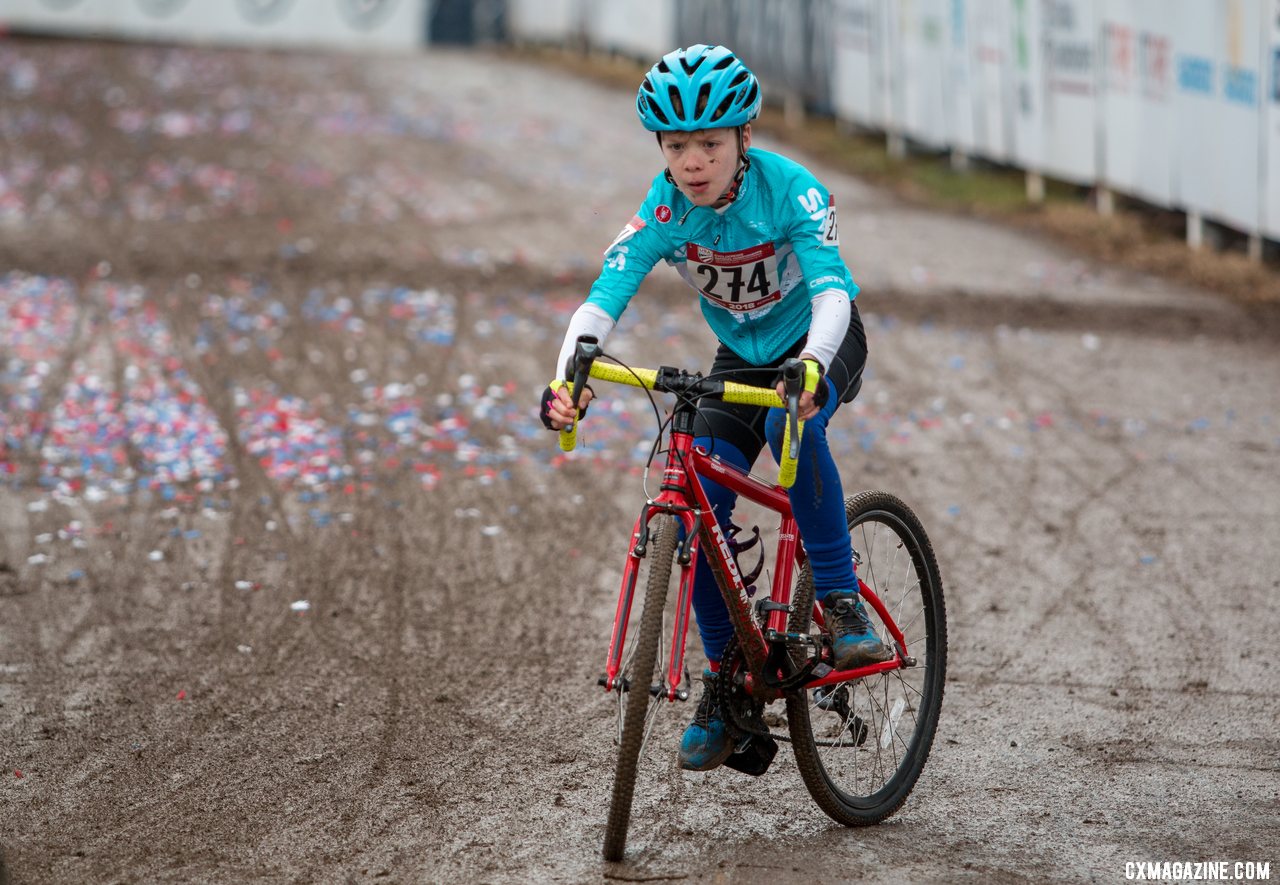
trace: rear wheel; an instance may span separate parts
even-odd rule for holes
[[[914,665],[835,685],[788,695],[787,715],[796,760],[804,783],[819,806],[834,820],[849,826],[876,824],[894,813],[906,800],[920,774],[931,749],[942,702],[945,675],[946,629],[942,586],[934,554],[919,519],[900,499],[883,492],[864,492],[846,499],[846,514],[851,536],[851,551],[859,578],[882,602],[904,637],[907,654],[916,660]],[[792,632],[822,632],[813,621],[814,588],[807,566],[802,569],[793,596]],[[870,604],[863,605],[881,639],[892,648],[893,640],[880,616]]]
[[[671,704],[665,696],[655,697],[650,691],[650,686],[663,684],[663,668],[660,654],[664,614],[677,540],[675,520],[669,516],[660,516],[654,521],[647,558],[648,569],[643,600],[643,609],[633,638],[624,650],[621,675],[629,687],[618,695],[620,706],[618,741],[619,748],[610,808],[605,833],[603,856],[608,862],[622,859],[630,821],[635,783],[643,750],[659,716]]]

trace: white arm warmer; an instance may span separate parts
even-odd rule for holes
[[[835,356],[847,333],[851,314],[849,297],[843,290],[827,289],[811,298],[812,318],[807,340],[803,350],[818,360],[825,372],[831,366]]]
[[[615,320],[604,310],[591,303],[584,303],[574,313],[569,324],[558,359],[557,366],[552,376],[554,379],[573,380],[564,377],[566,367],[573,355],[577,338],[582,335],[590,335],[595,336],[601,346],[616,324]]]

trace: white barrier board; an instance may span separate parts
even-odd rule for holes
[[[584,26],[582,0],[507,0],[507,27],[512,37],[517,40],[563,43],[571,36],[581,33]]]
[[[116,0],[5,0],[0,6],[0,23],[10,27],[46,30],[53,33],[82,34],[87,33],[102,34],[116,5]]]
[[[946,16],[943,55],[943,97],[946,130],[951,144],[967,154],[975,154],[977,148],[975,122],[975,98],[972,87],[972,56],[968,26],[968,9],[974,5],[972,0],[948,0],[945,11]]]
[[[1187,211],[1206,213],[1212,212],[1218,172],[1214,116],[1216,111],[1215,97],[1218,90],[1215,55],[1220,33],[1219,11],[1216,0],[1210,3],[1178,4],[1173,19],[1175,28],[1176,114],[1176,130],[1177,162],[1175,180],[1175,204]]]
[[[1142,197],[1158,205],[1171,205],[1174,199],[1175,152],[1173,103],[1174,89],[1174,61],[1171,22],[1162,13],[1166,0],[1110,0],[1104,6],[1101,28],[1102,88],[1101,92],[1103,153],[1100,177],[1112,189]]]
[[[0,8],[0,22],[12,27],[47,30],[52,32],[188,42],[279,45],[320,45],[347,48],[411,49],[423,45],[428,0],[186,0],[4,0]]]
[[[1052,176],[1083,184],[1096,180],[1098,170],[1097,157],[1097,15],[1094,0],[1047,0],[1042,4],[1044,51],[1044,117],[1045,133],[1043,170]]]
[[[1211,2],[1179,4],[1175,36],[1178,85],[1178,194],[1180,206],[1247,231],[1258,230],[1262,209],[1260,196],[1262,89],[1261,63],[1263,11],[1262,0],[1215,0]]]
[[[895,18],[900,57],[895,69],[899,82],[897,93],[900,100],[902,131],[912,138],[926,145],[939,148],[946,146],[949,140],[946,124],[948,114],[944,108],[944,55],[946,22],[945,7],[947,0],[915,0],[909,3],[895,3],[890,7]]]
[[[1262,207],[1260,190],[1263,72],[1262,66],[1263,0],[1227,0],[1223,41],[1219,49],[1219,62],[1223,83],[1220,101],[1218,158],[1224,173],[1216,206],[1216,214],[1219,219],[1244,230],[1257,231],[1260,226]]]
[[[882,3],[877,0],[836,0],[834,8],[834,48],[832,82],[832,100],[836,115],[844,120],[866,127],[884,127],[886,123],[884,112],[884,86],[881,80],[882,64],[881,57],[886,46],[881,39]]]
[[[675,49],[675,0],[647,0],[643,3],[637,3],[632,0],[596,0],[589,8],[588,36],[593,46],[617,51],[630,56],[655,62],[664,54]]]
[[[1014,85],[1013,76],[1010,0],[978,0],[967,5],[967,45],[970,58],[970,88],[972,99],[974,153],[999,162],[1009,161],[1012,154],[1013,132],[1012,102]]]
[[[1013,0],[1010,19],[1010,29],[1012,40],[1011,63],[1014,94],[1013,159],[1027,170],[1042,171],[1044,164],[1044,123],[1043,56],[1041,18],[1041,3],[1025,0]]]
[[[1269,19],[1268,26],[1264,31],[1265,39],[1263,67],[1266,78],[1264,101],[1264,158],[1266,187],[1264,191],[1263,226],[1268,237],[1280,240],[1280,0],[1270,0],[1269,8],[1266,12]]]

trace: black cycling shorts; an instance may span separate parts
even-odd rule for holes
[[[695,436],[710,436],[714,439],[729,442],[745,455],[752,464],[765,445],[764,427],[768,411],[758,407],[708,400],[700,408],[695,423]],[[851,302],[850,322],[846,335],[826,373],[840,402],[852,401],[860,388],[867,352],[865,333],[856,304]],[[777,373],[758,371],[763,368],[776,370],[786,359],[799,356],[807,340],[805,335],[774,362],[761,366],[750,364],[722,343],[719,347],[711,369],[717,380],[728,380],[758,386],[772,386]]]

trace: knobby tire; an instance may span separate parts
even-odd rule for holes
[[[619,749],[609,813],[606,825],[603,853],[605,861],[618,861],[623,857],[630,818],[638,765],[644,739],[648,712],[652,699],[649,689],[651,682],[663,682],[654,672],[662,636],[663,616],[678,538],[674,518],[662,515],[656,522],[647,556],[649,568],[645,589],[644,602],[630,678],[631,682],[624,710]]]

